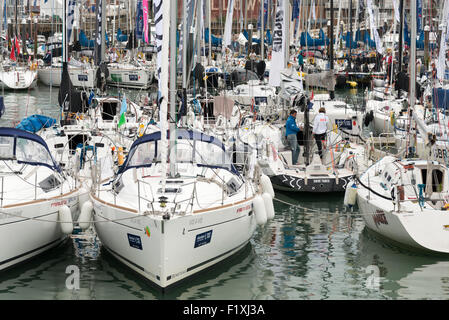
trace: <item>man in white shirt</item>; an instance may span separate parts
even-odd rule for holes
[[[321,159],[323,158],[322,151],[322,143],[325,142],[329,124],[329,119],[325,113],[325,109],[326,108],[322,107],[319,110],[319,114],[315,116],[315,118],[313,124],[313,132],[317,145],[318,149],[318,153]]]

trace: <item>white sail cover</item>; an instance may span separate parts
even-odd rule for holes
[[[273,30],[273,36],[272,55],[270,71],[269,78],[269,85],[274,86],[279,86],[281,81],[281,71],[284,69],[285,61],[286,39],[285,28],[287,14],[286,13],[286,0],[278,0],[277,5],[275,23]]]
[[[225,50],[229,45],[231,45],[232,33],[232,26],[234,6],[234,0],[229,0],[227,14],[225,25],[224,35],[223,36],[223,40],[222,51],[226,51]]]
[[[449,33],[449,0],[444,1],[443,18],[447,25],[445,27],[442,31],[439,53],[437,69],[437,78],[441,80],[444,79],[445,70],[446,54],[446,43],[448,39]]]

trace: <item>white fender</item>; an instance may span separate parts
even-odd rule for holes
[[[266,223],[267,221],[267,215],[266,213],[264,201],[261,195],[257,195],[254,199],[253,202],[253,206],[255,214],[257,224],[262,225]]]
[[[85,230],[89,228],[91,219],[92,219],[93,205],[91,201],[86,201],[82,206],[80,215],[79,216],[78,221],[79,227],[83,230]]]
[[[264,203],[267,216],[267,220],[270,220],[274,218],[275,214],[273,202],[273,199],[269,193],[265,192],[264,192],[262,196]]]
[[[73,224],[71,212],[70,208],[66,205],[64,205],[59,208],[58,215],[58,216],[60,223],[61,229],[64,234],[71,234],[73,231]]]
[[[270,178],[266,175],[261,173],[260,182],[262,186],[263,192],[267,192],[272,198],[273,199],[275,195],[273,187]]]
[[[355,183],[350,183],[346,188],[345,192],[344,201],[344,205],[347,206],[351,207],[355,205],[357,197],[357,187]]]

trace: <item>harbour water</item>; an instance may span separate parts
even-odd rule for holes
[[[238,254],[228,260],[164,293],[158,291],[107,253],[93,231],[73,236],[64,245],[14,268],[0,273],[0,299],[88,300],[93,299],[150,299],[246,300],[359,299],[449,299],[449,258],[428,256],[400,248],[377,237],[365,229],[363,218],[356,209],[350,211],[343,206],[343,195],[296,195],[284,193],[275,195],[280,201],[275,201],[275,218],[257,230],[249,245]],[[1,126],[12,126],[24,117],[40,110],[46,115],[57,117],[59,112],[57,104],[57,89],[40,86],[28,93],[3,92],[6,110],[0,122]],[[79,270],[80,280],[79,289],[74,289],[67,285],[72,268]],[[346,91],[338,93],[337,97],[344,97],[350,94]]]

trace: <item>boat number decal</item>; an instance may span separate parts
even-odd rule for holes
[[[86,75],[78,75],[78,80],[81,81],[88,81],[88,76]]]
[[[128,233],[127,235],[128,237],[129,245],[134,248],[142,250],[142,242],[140,236],[135,235],[131,234]]]
[[[373,220],[377,228],[380,225],[378,224],[383,224],[388,225],[388,222],[384,213],[380,211],[377,211],[377,213],[373,214]]]
[[[237,209],[237,213],[238,213],[249,210],[250,208],[251,210],[252,204],[248,204],[247,206],[243,207]]]
[[[62,201],[55,202],[51,204],[51,207],[56,207],[60,206],[65,205],[69,202],[66,200],[60,200]]]
[[[195,243],[194,248],[196,248],[204,245],[210,242],[211,241],[212,231],[213,230],[209,230],[209,231],[196,235]]]
[[[132,81],[138,81],[138,75],[133,74],[129,74],[129,80]]]

